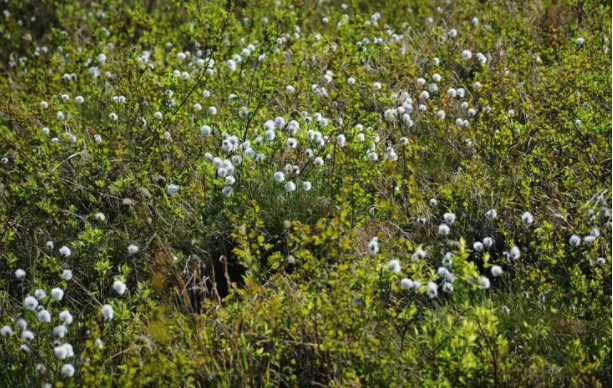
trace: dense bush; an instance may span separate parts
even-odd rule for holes
[[[611,97],[611,5],[594,0],[480,1],[288,1],[98,1],[6,0],[0,7],[0,88],[0,387],[199,387],[212,386],[453,387],[611,387]]]

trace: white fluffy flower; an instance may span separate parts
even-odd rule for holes
[[[64,364],[61,368],[61,374],[65,377],[72,377],[75,373],[75,369],[73,365],[71,364]]]
[[[169,184],[166,189],[166,190],[169,195],[173,195],[177,194],[178,190],[179,190],[179,186],[175,184]]]
[[[388,266],[389,269],[392,273],[397,274],[401,272],[401,266],[399,260],[394,259],[389,261]]]
[[[134,244],[130,244],[127,249],[129,255],[133,255],[137,253],[139,250],[138,246],[137,246]]]
[[[64,256],[65,257],[69,257],[71,255],[71,251],[70,248],[66,247],[67,246],[62,246],[59,250],[60,255]]]
[[[450,233],[450,229],[448,225],[446,224],[440,224],[438,228],[438,234],[443,235],[441,236],[446,236]]]
[[[400,283],[402,289],[408,291],[412,289],[413,289],[414,284],[412,280],[407,278],[403,278]]]
[[[437,284],[433,282],[429,282],[427,285],[427,294],[430,298],[434,298],[437,297],[438,293],[438,288]]]
[[[24,330],[21,334],[21,337],[24,342],[28,342],[34,339],[35,337],[34,333],[28,330]]]
[[[49,311],[44,309],[37,313],[37,320],[42,323],[50,323],[51,321],[51,315]]]
[[[17,269],[15,272],[15,276],[17,279],[21,279],[25,277],[26,275],[26,271],[22,269]]]
[[[524,212],[521,217],[522,223],[528,225],[533,223],[534,219],[533,215],[529,212]]]
[[[39,302],[38,301],[35,297],[31,296],[27,296],[24,300],[23,305],[25,309],[32,311],[34,311],[38,305]]]
[[[6,325],[0,328],[0,336],[5,337],[10,336],[13,334],[13,330],[10,326]]]
[[[57,338],[64,338],[66,333],[67,329],[65,325],[59,325],[55,327],[54,328],[52,332],[53,336]]]
[[[64,291],[60,288],[53,288],[50,293],[51,298],[57,301],[61,301],[64,295]]]
[[[346,139],[344,135],[343,134],[339,134],[337,137],[337,145],[341,147],[344,147],[346,144]]]
[[[66,325],[70,325],[73,321],[73,317],[69,311],[67,310],[63,310],[58,316],[61,322],[62,322]]]
[[[233,191],[233,188],[230,186],[225,186],[222,190],[223,195],[226,197],[230,197]]]
[[[285,174],[282,172],[278,171],[274,173],[273,177],[276,182],[280,183],[284,181],[285,179]]]
[[[126,284],[119,280],[115,280],[112,286],[112,287],[115,292],[119,295],[123,295],[126,291],[127,289]]]
[[[201,136],[208,136],[212,133],[212,129],[211,127],[207,125],[203,125],[202,127],[201,125],[200,132]]]
[[[296,186],[294,182],[290,181],[285,184],[284,188],[286,192],[291,192],[296,190]]]
[[[485,289],[489,289],[490,287],[490,280],[485,276],[481,276],[479,283],[479,286]]]
[[[106,304],[102,307],[101,312],[101,313],[104,319],[108,321],[112,320],[114,316],[114,310],[112,306],[108,304]]]
[[[508,255],[509,259],[514,260],[516,260],[520,258],[521,254],[520,250],[517,246],[513,246],[509,252]]]
[[[452,225],[455,221],[456,219],[456,215],[453,213],[448,212],[443,215],[443,217],[445,221],[448,225]]]
[[[368,246],[368,250],[370,255],[376,255],[379,251],[379,244],[378,239],[377,237],[373,237],[369,243]]]
[[[490,209],[486,214],[487,217],[491,219],[496,219],[498,214],[496,210],[494,209]]]
[[[493,246],[494,240],[490,237],[486,237],[484,238],[483,239],[483,246],[486,248],[484,249],[488,249]]]
[[[573,247],[578,247],[581,243],[581,239],[578,235],[574,234],[569,238],[568,243]]]
[[[503,268],[497,265],[493,265],[491,269],[492,276],[497,277],[503,274]]]
[[[68,281],[72,279],[73,278],[73,274],[71,270],[63,270],[62,274],[60,276],[62,280]]]

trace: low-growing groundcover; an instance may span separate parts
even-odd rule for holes
[[[0,8],[0,387],[605,387],[611,387],[611,10],[609,2],[586,0],[395,1],[205,0],[101,0],[95,1],[5,0]]]

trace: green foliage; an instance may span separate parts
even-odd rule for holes
[[[9,0],[3,4],[0,24],[0,322],[0,387],[247,387],[251,386],[410,387],[607,387],[611,380],[611,5],[591,0],[483,1],[331,1],[96,1]],[[25,298],[35,296],[39,310],[27,310]],[[75,355],[58,357],[65,344],[71,345]],[[533,223],[521,219],[524,211],[534,215]],[[39,317],[41,309],[50,313],[50,323]]]

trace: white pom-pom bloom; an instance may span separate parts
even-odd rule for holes
[[[109,115],[109,119],[113,121],[117,121],[118,119],[118,115],[115,113],[110,113]]]
[[[75,102],[80,105],[84,103],[84,98],[82,96],[78,96],[76,97],[75,98]]]
[[[524,212],[521,217],[521,219],[522,223],[528,225],[533,223],[534,219],[533,215],[529,212]]]
[[[403,278],[400,283],[402,289],[408,291],[412,289],[414,284],[412,280],[407,278]]]
[[[103,222],[106,220],[106,216],[103,213],[99,212],[95,214],[96,221],[97,220]]]
[[[448,225],[452,225],[455,221],[456,219],[456,215],[453,213],[448,212],[443,215],[443,217],[445,221]]]
[[[337,145],[341,147],[344,147],[346,144],[346,139],[344,135],[343,134],[339,134],[337,137]]]
[[[37,320],[42,323],[50,323],[51,321],[51,315],[49,311],[43,309],[37,313]]]
[[[15,276],[17,279],[21,279],[25,277],[26,275],[26,271],[22,269],[17,269],[15,272]]]
[[[233,191],[233,188],[230,186],[225,186],[222,190],[223,195],[226,197],[230,197]]]
[[[437,297],[438,293],[438,288],[437,284],[433,282],[429,282],[427,285],[427,294],[430,298],[434,298]]]
[[[63,310],[58,316],[61,322],[62,322],[66,325],[70,325],[73,321],[73,317],[69,311],[67,310]]]
[[[62,274],[60,276],[61,279],[67,281],[71,280],[73,278],[73,274],[71,270],[63,270]]]
[[[497,215],[497,211],[494,209],[490,209],[486,214],[487,217],[491,219],[496,219],[498,214]]]
[[[166,190],[169,195],[173,195],[177,194],[178,190],[179,190],[179,186],[175,184],[169,184],[166,189]]]
[[[127,289],[126,284],[119,280],[115,280],[112,286],[112,287],[115,292],[119,295],[123,295],[126,291]]]
[[[483,246],[487,249],[491,248],[493,246],[494,240],[490,237],[487,237],[483,238]]]
[[[64,344],[57,346],[54,349],[54,355],[57,359],[62,360],[66,359],[68,356],[69,355],[68,348],[64,346]]]
[[[156,113],[155,111],[154,117],[159,120],[163,118],[163,114],[161,112],[157,111]]]
[[[284,181],[285,179],[285,174],[282,172],[278,171],[274,173],[273,177],[276,182],[280,183]]]
[[[469,50],[463,50],[461,54],[462,58],[466,60],[471,59],[472,57],[472,52]]]
[[[446,224],[440,224],[438,228],[438,234],[443,235],[441,236],[446,236],[450,233],[450,229],[448,225]]]
[[[573,247],[578,247],[581,243],[581,239],[578,235],[574,234],[569,238],[568,243]]]
[[[490,287],[490,280],[485,276],[481,276],[479,283],[479,286],[485,289],[489,289]]]
[[[511,248],[508,255],[509,259],[514,260],[516,260],[520,258],[521,254],[520,249],[516,246],[515,246]]]
[[[305,191],[310,191],[312,187],[312,186],[311,182],[306,181],[302,183],[302,190]]]
[[[483,251],[484,247],[484,244],[478,241],[473,244],[473,249],[475,252],[479,252]]]
[[[75,369],[73,365],[71,364],[64,364],[61,368],[61,374],[65,377],[72,377],[75,373]]]
[[[71,255],[71,251],[70,248],[66,247],[67,246],[62,246],[59,250],[60,255],[64,256],[65,257],[69,257]]]
[[[18,319],[15,324],[15,325],[18,329],[22,331],[26,330],[27,326],[28,326],[27,322],[23,319]]]
[[[25,309],[32,311],[34,311],[38,305],[38,301],[35,297],[31,296],[27,296],[24,300],[23,305]]]
[[[25,330],[21,333],[21,337],[24,342],[28,342],[34,339],[35,337],[34,333],[30,331],[26,330]]]
[[[64,338],[66,334],[67,328],[65,325],[59,325],[55,327],[54,328],[52,333],[54,337],[59,338]]]
[[[139,250],[138,246],[137,246],[134,244],[130,244],[127,249],[129,255],[133,255],[137,253]]]
[[[101,312],[101,313],[104,319],[108,321],[112,320],[114,316],[114,310],[112,306],[108,304],[106,304],[102,307]]]
[[[212,129],[211,127],[207,125],[203,125],[200,129],[200,132],[201,136],[208,136],[212,133]]]
[[[285,184],[284,188],[286,192],[291,192],[296,190],[296,186],[294,182],[290,181]]]
[[[379,251],[379,244],[378,239],[377,237],[373,237],[369,243],[368,246],[368,250],[370,255],[376,255]]]
[[[10,326],[6,325],[0,328],[0,336],[5,337],[11,336],[13,334],[13,330]]]
[[[62,289],[58,288],[53,288],[50,293],[51,298],[57,301],[61,301],[64,295],[64,291]]]
[[[394,259],[389,261],[388,266],[389,269],[392,273],[397,274],[401,272],[401,266],[399,260]]]
[[[492,276],[497,277],[503,274],[503,268],[497,265],[493,265],[491,269]]]

